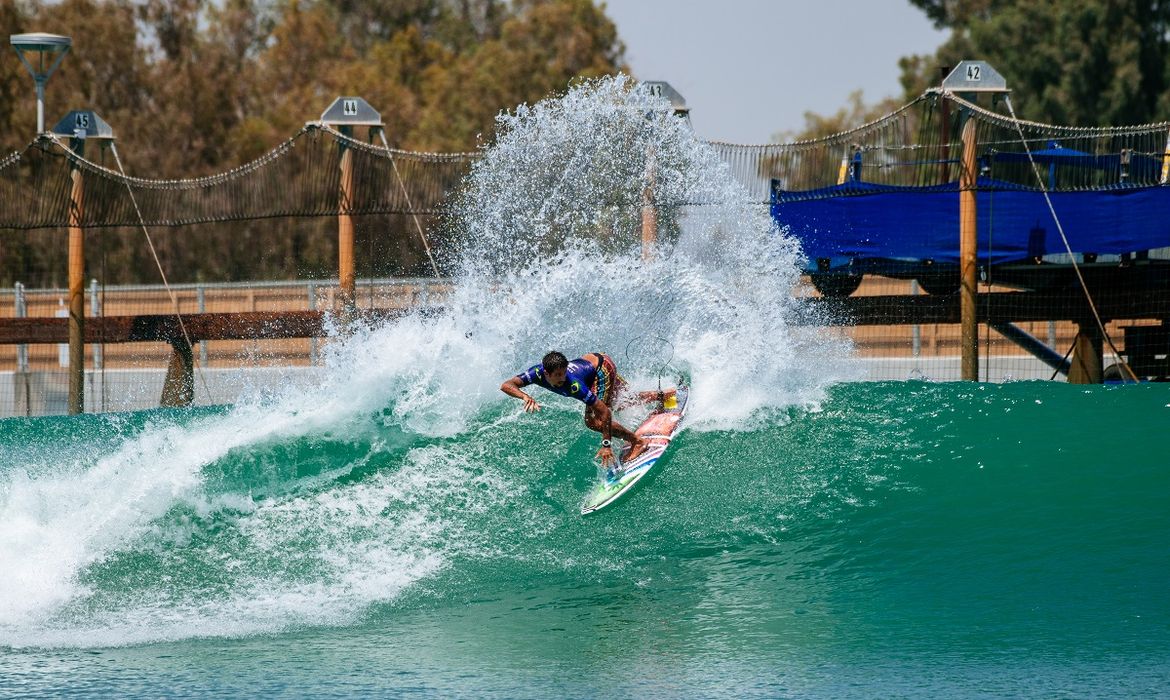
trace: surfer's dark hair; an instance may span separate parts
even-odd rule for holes
[[[565,355],[557,351],[551,351],[542,358],[542,365],[545,372],[552,372],[567,368],[568,361]]]

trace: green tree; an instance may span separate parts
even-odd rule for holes
[[[119,152],[129,174],[150,178],[184,178],[220,172],[258,157],[293,134],[340,95],[362,95],[382,113],[390,144],[407,150],[466,151],[491,138],[498,112],[564,89],[572,80],[622,71],[624,49],[604,8],[589,0],[65,0],[37,3],[21,0],[0,0],[0,29],[10,34],[39,30],[73,36],[73,49],[47,87],[46,120],[50,127],[70,109],[92,108],[114,127]],[[155,242],[171,280],[278,277],[329,270],[334,242],[321,232],[336,224],[325,219],[291,223],[283,230],[263,222],[194,227],[157,233]],[[5,151],[22,149],[34,138],[35,107],[31,81],[13,53],[0,62],[0,128]],[[18,280],[35,285],[60,277],[59,250],[40,232],[12,235],[0,231],[0,284]],[[99,232],[107,282],[158,281],[139,231]],[[412,252],[406,250],[400,267],[410,268]]]
[[[872,104],[865,102],[863,91],[857,90],[849,94],[847,105],[830,115],[823,115],[808,110],[804,114],[805,126],[799,130],[780,132],[773,136],[774,141],[786,142],[810,140],[820,138],[847,131],[874,120],[895,110],[902,105],[896,98],[886,98]]]
[[[3,141],[6,147],[5,151],[22,146],[30,140],[35,130],[35,107],[29,108],[33,103],[30,79],[23,65],[11,53],[8,60],[0,61],[0,132],[8,136]],[[13,0],[0,0],[0,30],[4,37],[29,31],[27,24],[28,17]],[[20,133],[26,136],[15,136]]]
[[[69,35],[73,40],[73,48],[49,82],[46,91],[45,128],[50,128],[70,109],[93,108],[117,130],[119,124],[134,121],[142,112],[149,98],[146,50],[138,43],[135,6],[127,0],[64,0],[63,2],[39,5],[20,19],[25,31],[41,31]],[[21,147],[35,136],[35,103],[32,98],[32,79],[24,74],[16,105],[17,123],[14,131],[5,133],[5,143],[12,147]],[[9,50],[4,62],[19,65],[15,55]]]
[[[927,86],[938,83],[936,65],[954,65],[959,59],[974,58],[987,60],[1006,78],[1013,91],[1013,103],[1022,117],[1039,121],[1078,126],[1135,124],[1170,119],[1170,2],[1154,0],[910,0],[941,28],[952,29],[952,35],[932,57],[910,57],[902,60],[903,86],[915,95]]]
[[[804,129],[775,135],[777,140],[818,138],[860,125],[941,84],[942,73],[966,59],[986,59],[1007,79],[1017,113],[1024,119],[1073,126],[1129,125],[1170,119],[1170,1],[1151,0],[909,0],[940,28],[952,30],[949,38],[932,54],[905,56],[899,60],[902,95],[872,104],[865,103],[857,92],[849,97],[849,104],[833,115],[806,113]]]
[[[423,108],[415,141],[435,150],[466,150],[474,147],[479,139],[491,139],[494,118],[502,109],[536,101],[556,91],[564,90],[573,79],[611,74],[623,69],[624,47],[618,39],[615,26],[591,0],[524,0],[514,4],[515,14],[501,24],[498,37],[482,42],[466,52],[451,55],[451,59],[434,65],[423,88]]]

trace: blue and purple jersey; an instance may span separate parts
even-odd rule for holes
[[[540,363],[517,375],[521,382],[521,387],[531,384],[536,384],[557,394],[577,399],[589,406],[593,405],[599,398],[593,390],[598,378],[597,368],[590,362],[582,358],[578,358],[568,363],[565,382],[559,387],[554,387],[547,381],[545,371]]]

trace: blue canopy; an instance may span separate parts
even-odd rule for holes
[[[1154,181],[1160,174],[1163,159],[1132,152],[1126,157],[1119,153],[1096,155],[1050,143],[1048,148],[1033,151],[1030,158],[1027,152],[993,151],[982,158],[991,165],[1002,163],[1027,164],[1034,161],[1037,165],[1088,169],[1120,174],[1124,167],[1129,177],[1142,182]]]
[[[771,213],[778,225],[800,241],[809,259],[841,257],[912,259],[959,263],[959,199],[957,182],[927,187],[902,187],[854,181],[815,190],[791,192],[780,189],[778,181],[773,181]],[[1170,246],[1170,187],[1119,186],[1106,190],[1050,193],[1054,208],[1075,253],[1119,254]],[[981,263],[999,264],[1066,252],[1042,191],[981,177],[976,192],[978,252]]]

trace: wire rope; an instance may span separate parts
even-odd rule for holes
[[[185,324],[177,297],[170,285],[151,237],[129,179],[125,175],[125,171],[115,146],[111,143],[111,149],[119,169],[122,175],[136,213],[139,219],[139,223],[165,288],[172,303],[179,326],[184,338],[188,352],[192,350],[193,344]],[[196,366],[199,377],[209,401],[211,400],[211,394],[201,364],[194,363],[194,356],[192,352],[192,364]]]
[[[1009,96],[1005,95],[1004,100],[1020,138],[1050,213],[1056,226],[1095,321],[1103,337],[1108,344],[1121,371],[1129,376],[1134,382],[1138,381],[1137,376],[1121,356],[1105,327],[1079,265],[1074,255],[1060,219],[1052,202],[1048,186],[1041,174],[1030,147],[1025,139],[1021,123],[1017,118]]]

